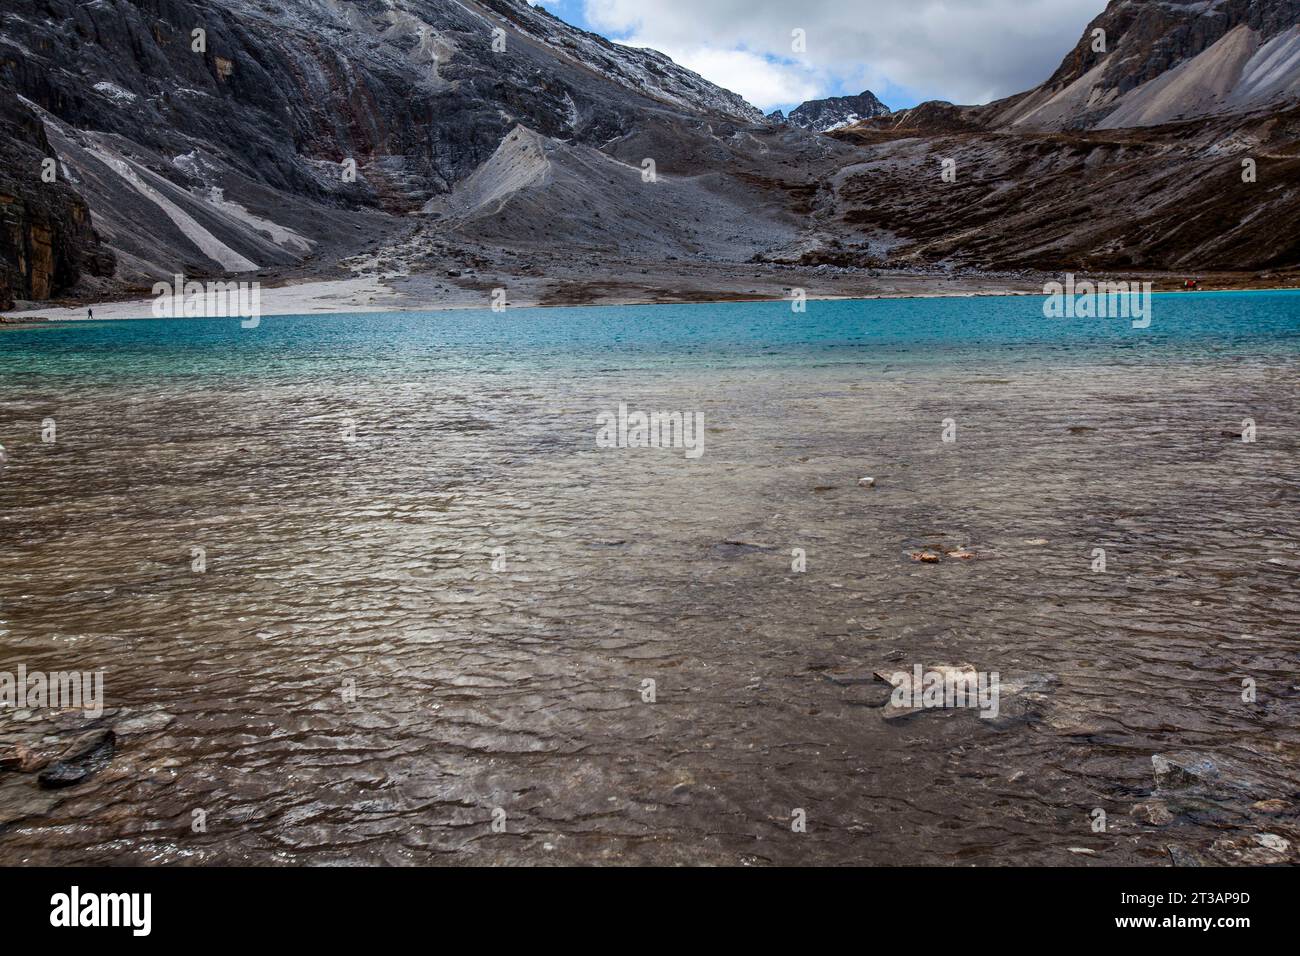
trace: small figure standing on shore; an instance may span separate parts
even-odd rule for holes
[[[88,308],[88,318],[89,320],[93,320],[93,308]]]

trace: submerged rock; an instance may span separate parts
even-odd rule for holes
[[[1176,867],[1198,867],[1211,865],[1212,861],[1208,859],[1203,855],[1188,847],[1170,845],[1165,847],[1171,862]]]
[[[1146,803],[1136,805],[1130,811],[1130,815],[1140,821],[1153,826],[1163,826],[1174,821],[1175,816],[1163,802],[1157,801],[1151,801]]]
[[[995,684],[991,674],[981,674],[972,664],[952,665],[937,664],[923,668],[921,686],[916,686],[915,670],[883,668],[874,672],[876,678],[895,689],[883,703],[882,716],[891,721],[906,718],[925,710],[941,712],[972,710],[979,714],[981,721],[1000,728],[1035,713],[1046,699],[1046,692],[1057,682],[1054,674],[1032,674],[1010,679],[998,678]],[[931,684],[931,693],[942,692],[942,704],[925,703],[927,682]],[[948,699],[947,688],[952,687],[955,695],[959,686],[964,689],[953,701]],[[894,703],[895,692],[903,703]]]
[[[1226,837],[1214,841],[1207,852],[1213,863],[1220,865],[1275,865],[1295,862],[1291,843],[1277,835],[1265,833]]]
[[[1157,789],[1174,789],[1203,784],[1216,779],[1219,774],[1218,766],[1206,755],[1187,753],[1166,755],[1155,754],[1150,756]]]
[[[1267,849],[1282,853],[1289,851],[1290,847],[1290,842],[1274,833],[1256,834],[1255,841]]]
[[[47,814],[58,805],[63,798],[59,794],[34,788],[28,781],[29,779],[10,774],[8,778],[0,777],[0,827]]]
[[[1157,790],[1176,790],[1197,788],[1218,791],[1235,791],[1238,795],[1254,793],[1267,788],[1263,782],[1235,760],[1195,751],[1176,751],[1152,755],[1151,759]],[[1256,799],[1268,798],[1271,794],[1260,793]]]
[[[916,685],[914,674],[911,670],[882,670],[875,671],[876,678],[888,684],[901,694],[902,700],[915,702],[923,699],[924,688]],[[889,698],[884,704],[882,712],[884,719],[892,721],[902,719],[924,711],[926,707],[895,703],[892,691]],[[956,667],[938,665],[930,668],[926,668],[926,672],[934,672],[964,678],[968,673],[974,675],[974,668],[970,665],[963,665]],[[935,707],[934,710],[944,710],[944,707]]]
[[[167,728],[175,719],[174,715],[161,711],[155,711],[131,716],[115,725],[114,730],[117,734],[126,735],[157,732]]]
[[[111,730],[101,729],[88,732],[75,740],[59,759],[40,773],[38,780],[41,788],[54,789],[75,785],[87,779],[110,761],[116,749],[116,734]]]
[[[1288,805],[1285,801],[1277,799],[1269,799],[1255,802],[1251,805],[1251,809],[1259,812],[1272,814],[1279,813],[1284,813],[1288,810]]]
[[[716,556],[729,560],[745,555],[775,551],[773,546],[755,542],[736,539],[730,539],[714,545],[710,548],[710,552]]]
[[[29,773],[40,769],[48,763],[49,757],[34,750],[30,747],[21,743],[14,743],[0,750],[0,770],[8,770],[23,773]]]

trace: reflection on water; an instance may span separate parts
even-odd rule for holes
[[[1297,847],[1300,404],[1300,297],[1235,297],[1156,307],[1157,339],[1043,332],[1032,302],[927,303],[812,303],[806,318],[768,306],[563,311],[548,315],[266,320],[256,332],[204,321],[25,330],[0,334],[0,437],[10,459],[0,478],[0,670],[105,670],[106,725],[119,729],[113,760],[78,786],[42,793],[30,773],[0,769],[0,862],[343,863],[657,862],[1145,864],[1294,861]],[[887,721],[875,670],[969,663],[1008,684],[998,720],[938,711]],[[706,454],[595,447],[596,415],[619,406],[703,411]],[[30,745],[86,729],[0,710],[0,739]],[[1153,774],[1152,754],[1214,771]],[[976,557],[919,564],[909,554],[962,550]],[[957,443],[939,441],[944,418],[956,420]],[[57,421],[57,442],[40,442],[43,419]],[[1238,438],[1244,418],[1258,423],[1255,444]],[[791,832],[794,809],[806,810],[807,833]],[[792,572],[793,548],[806,552],[807,571]],[[1092,572],[1095,548],[1106,549],[1106,572]]]

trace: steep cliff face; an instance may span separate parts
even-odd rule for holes
[[[57,165],[42,165],[55,155],[38,117],[11,93],[0,88],[0,309],[12,309],[15,299],[40,300],[70,293],[83,276],[110,276],[114,265],[111,253],[103,249],[94,231],[86,204],[67,183]]]
[[[143,283],[181,268],[192,274],[244,272],[338,258],[371,247],[431,200],[449,193],[494,154],[507,135],[519,125],[566,144],[598,146],[631,134],[653,120],[707,118],[723,127],[763,124],[760,111],[655,52],[621,47],[570,26],[521,0],[75,0],[0,0],[0,83],[35,104],[76,189],[85,197],[106,240],[118,253],[118,277]]]

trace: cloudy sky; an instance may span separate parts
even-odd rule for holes
[[[872,90],[891,108],[903,108],[930,98],[977,104],[1027,89],[1045,80],[1082,35],[1086,24],[1105,8],[1105,0],[534,0],[561,18],[621,42],[655,47],[707,78],[742,95],[764,110],[793,107],[806,99]],[[806,53],[792,51],[792,32],[798,28],[806,34]]]

